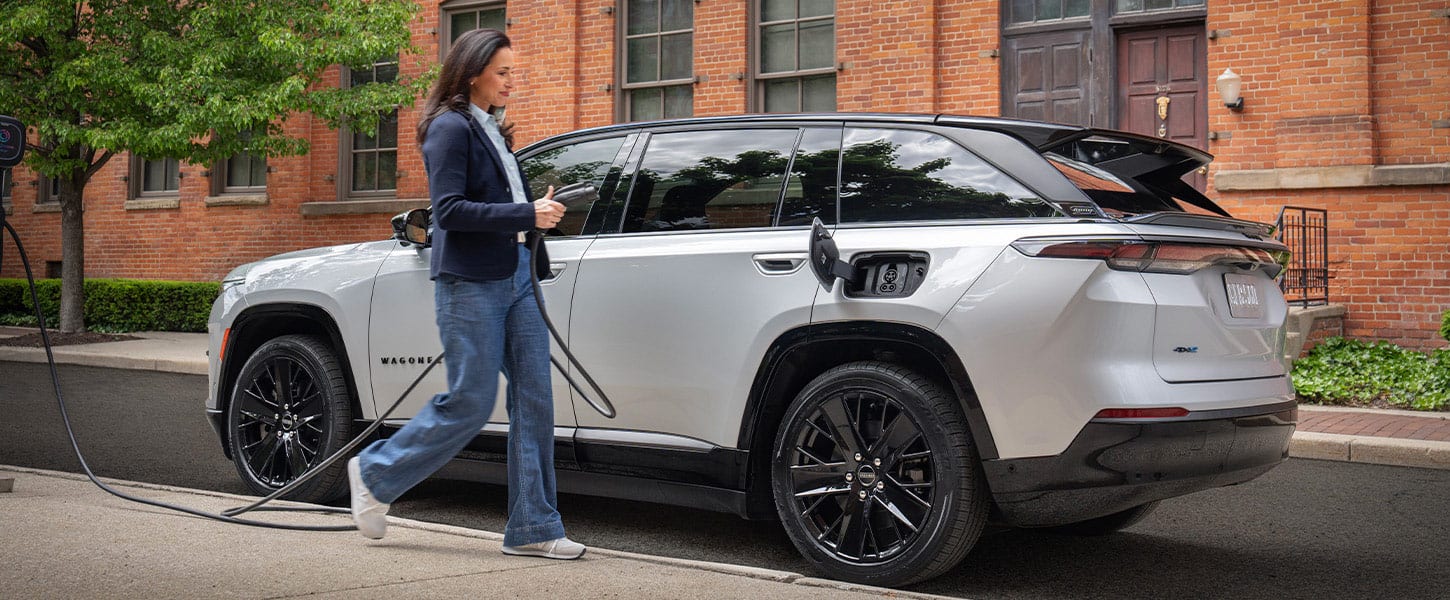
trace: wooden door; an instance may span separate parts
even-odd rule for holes
[[[1076,125],[1090,125],[1092,91],[1089,52],[1091,29],[1016,36],[1004,39],[1003,102],[1004,116]]]
[[[1117,128],[1182,143],[1207,150],[1207,91],[1206,36],[1202,25],[1127,32],[1117,37]],[[1207,177],[1196,171],[1184,179],[1203,190]]]

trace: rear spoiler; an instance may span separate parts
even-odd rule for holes
[[[1228,212],[1181,179],[1182,175],[1212,162],[1212,155],[1193,147],[1157,138],[1126,132],[1069,125],[1005,119],[991,119],[940,115],[937,122],[996,131],[1017,138],[1041,153],[1055,152],[1087,163],[1142,186],[1159,195],[1175,197],[1192,205],[1225,217],[1232,217]],[[1118,146],[1117,151],[1108,153],[1113,156],[1102,161],[1087,159],[1071,149],[1072,145],[1091,138],[1106,145]]]
[[[1157,225],[1191,227],[1235,232],[1251,237],[1263,240],[1271,239],[1276,231],[1273,225],[1225,217],[1181,212],[1155,212],[1122,219],[1123,223],[1143,225]]]

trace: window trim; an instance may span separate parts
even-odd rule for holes
[[[397,179],[395,173],[394,188],[383,190],[354,191],[352,188],[355,175],[352,166],[354,130],[350,125],[339,127],[338,161],[336,197],[338,201],[392,199],[397,198]],[[345,89],[351,87],[352,69],[343,64],[341,68],[340,87]],[[401,66],[400,56],[394,56],[389,60],[381,60],[373,63],[370,68],[374,70],[380,65],[393,64]],[[395,106],[392,111],[394,120],[398,119],[400,108]],[[396,156],[400,149],[399,145],[392,148],[395,153],[395,170],[397,169]],[[375,152],[379,149],[374,147]]]
[[[478,12],[491,9],[495,7],[504,10],[504,31],[507,32],[511,25],[509,21],[506,0],[446,0],[438,5],[439,12],[438,39],[439,54],[438,58],[441,64],[450,49],[453,37],[452,26],[452,15],[456,13],[471,12]]]
[[[663,115],[664,88],[691,85],[691,113],[681,118],[694,117],[694,86],[700,82],[700,77],[695,71],[695,59],[694,44],[696,40],[695,13],[694,6],[698,1],[691,2],[691,20],[689,29],[664,30],[662,22],[659,30],[649,33],[632,35],[628,33],[629,17],[629,1],[619,2],[619,16],[615,25],[617,50],[615,54],[616,123],[637,122],[630,119],[632,106],[630,92],[643,89],[657,88],[661,89],[661,115]],[[688,32],[691,43],[690,76],[686,78],[658,79],[654,81],[628,83],[628,43],[631,38],[653,37],[657,40],[667,35],[675,35]],[[663,2],[660,2],[658,11],[663,12]],[[662,62],[662,57],[657,55],[657,63]]]
[[[835,35],[838,31],[836,20],[839,14],[839,1],[833,5],[833,12],[828,16],[817,16],[784,20],[762,21],[762,0],[752,0],[747,7],[748,18],[751,24],[748,30],[749,65],[748,70],[750,80],[746,95],[747,112],[763,114],[780,114],[765,112],[765,85],[772,80],[797,79],[802,81],[808,78],[826,75],[835,75],[839,86],[839,73],[842,69],[837,50],[840,41]],[[800,59],[799,38],[800,22],[833,20],[833,38],[837,43],[832,46],[832,66],[799,70]],[[763,28],[769,25],[777,25],[787,23],[795,23],[797,46],[795,53],[795,62],[797,69],[790,71],[763,72]],[[839,109],[839,89],[833,102]],[[797,112],[803,110],[803,100],[798,96],[798,104],[802,106]]]

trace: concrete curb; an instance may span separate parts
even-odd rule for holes
[[[1384,465],[1439,469],[1450,469],[1450,442],[1332,434],[1312,432],[1296,432],[1291,442],[1290,453],[1291,457]]]
[[[186,374],[206,375],[208,371],[206,361],[144,358],[97,354],[67,350],[62,347],[52,350],[57,364],[89,366],[120,369],[153,371]],[[39,363],[48,363],[47,357],[43,348],[0,347],[0,361]]]
[[[744,566],[650,555],[592,547],[588,550],[590,555],[623,559],[705,571],[795,585],[875,594],[886,597],[926,600],[949,600],[951,597],[856,584],[804,576],[798,573]],[[503,535],[499,533],[456,526],[405,519],[389,516],[389,526],[502,543]],[[100,480],[113,487],[125,487],[235,500],[241,505],[253,502],[257,498],[227,493],[101,477]],[[0,464],[1,471],[88,482],[89,478],[82,474]],[[295,502],[277,501],[278,506],[317,508],[331,508],[319,505]],[[334,513],[318,513],[339,520],[351,520],[346,516]]]

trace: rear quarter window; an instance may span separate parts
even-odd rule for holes
[[[1061,212],[1025,187],[952,140],[927,131],[877,128],[846,128],[842,146],[840,205],[840,220],[844,223],[971,219],[1052,217],[1063,216]]]

